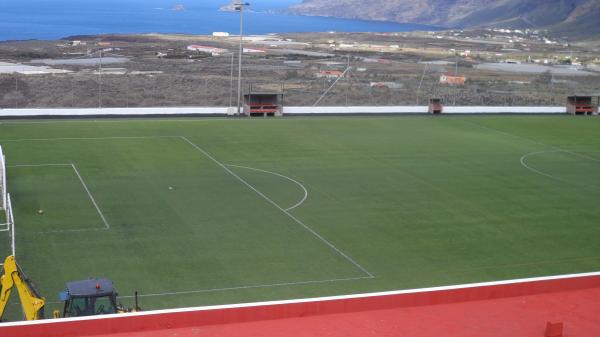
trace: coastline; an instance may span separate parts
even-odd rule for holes
[[[0,35],[0,41],[62,40],[70,36],[81,35],[124,34],[146,34],[150,33],[169,34],[209,35],[218,30],[235,34],[239,29],[239,16],[223,6],[221,9],[210,10],[187,8],[183,11],[159,11],[148,9],[144,12],[138,13],[125,11],[114,16],[103,16],[77,17],[76,13],[66,13],[55,16],[45,16],[41,19],[34,17],[28,18],[26,13],[21,13],[25,21],[11,22],[9,14],[0,14],[0,22],[4,20],[6,29]],[[444,27],[422,25],[418,24],[368,20],[339,18],[328,16],[312,16],[292,13],[288,10],[264,10],[258,11],[249,9],[245,14],[246,24],[246,33],[253,35],[264,35],[272,33],[300,33],[337,32],[351,33],[370,32],[392,32],[437,31],[445,29]]]

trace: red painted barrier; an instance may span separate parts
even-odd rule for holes
[[[563,324],[562,322],[556,323],[547,322],[546,329],[545,337],[563,337]]]
[[[566,278],[507,283],[475,285],[417,290],[316,299],[248,304],[244,305],[182,309],[84,318],[15,323],[0,326],[0,337],[55,337],[101,335],[205,326],[301,317],[389,309],[485,300],[577,290],[600,287],[600,275]]]

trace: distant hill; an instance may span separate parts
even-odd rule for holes
[[[304,0],[299,4],[291,7],[290,11],[297,14],[389,21],[469,28],[487,26],[499,26],[507,28],[544,28],[571,36],[581,35],[587,38],[594,36],[600,36],[600,0],[368,0]]]

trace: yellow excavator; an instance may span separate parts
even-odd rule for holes
[[[36,320],[44,318],[44,313],[45,299],[40,295],[31,281],[27,277],[17,263],[14,256],[9,256],[5,259],[3,267],[4,272],[0,278],[0,321],[1,321],[13,289],[15,286],[20,298],[23,311],[26,320]]]
[[[135,309],[128,309],[117,302],[117,293],[113,286],[112,281],[104,278],[90,279],[79,281],[67,282],[66,290],[59,294],[60,299],[64,302],[64,309],[62,315],[57,309],[53,313],[53,318],[87,316],[140,311],[138,304],[137,292],[135,292]],[[26,320],[35,320],[44,319],[44,313],[45,299],[42,297],[17,263],[14,256],[7,256],[3,266],[4,272],[0,277],[0,323],[2,318],[13,288],[16,287],[20,298],[24,315]]]

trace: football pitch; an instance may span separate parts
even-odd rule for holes
[[[466,116],[436,117],[401,117],[288,118],[282,119],[181,119],[9,121],[0,122],[0,143],[6,155],[8,187],[14,208],[17,260],[48,301],[46,314],[59,307],[58,294],[68,281],[104,276],[113,280],[125,305],[131,306],[133,292],[139,290],[142,309],[152,309],[284,299],[404,289],[595,271],[600,270],[600,118],[578,118],[563,116]],[[9,249],[0,245],[3,255]]]

